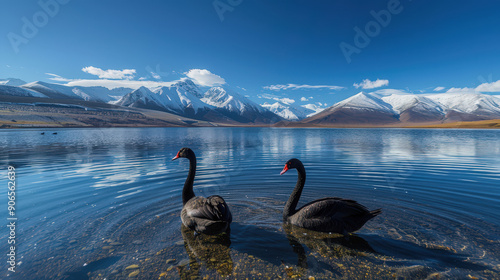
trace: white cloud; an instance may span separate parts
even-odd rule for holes
[[[258,98],[262,98],[272,100],[278,101],[284,104],[288,104],[289,105],[294,103],[297,102],[293,99],[285,97],[280,97],[275,95],[269,94],[261,94],[263,95],[258,95]]]
[[[192,69],[187,72],[183,73],[192,80],[198,85],[211,87],[212,86],[225,84],[225,80],[221,77],[217,75],[212,73],[208,70],[204,69]]]
[[[289,105],[295,103],[295,100],[294,99],[286,98],[282,98],[280,99],[276,99],[276,100]]]
[[[500,92],[500,80],[497,80],[499,81],[488,83],[484,83],[475,88],[476,91],[485,92]]]
[[[378,79],[374,81],[370,81],[369,79],[365,79],[360,83],[359,84],[355,83],[352,85],[356,87],[356,88],[371,89],[389,85],[389,81],[388,80]]]
[[[476,90],[473,88],[463,87],[465,88],[458,88],[452,87],[445,92],[448,93],[476,93]]]
[[[141,77],[136,80],[132,80],[136,72],[134,69],[114,70],[104,70],[90,66],[82,69],[85,72],[99,76],[100,79],[67,79],[55,74],[47,73],[47,75],[53,76],[49,79],[56,81],[67,82],[63,85],[72,86],[85,86],[83,87],[100,86],[112,89],[122,87],[134,89],[137,89],[143,86],[151,89],[152,88],[164,86],[169,86],[179,81],[185,80],[189,78],[199,85],[204,86],[211,86],[225,83],[224,79],[216,75],[211,73],[207,70],[193,69],[185,73],[189,77],[184,77],[178,80],[168,82],[156,81],[146,81],[147,77]],[[153,78],[157,79],[161,78],[159,74],[153,71],[149,71]]]
[[[345,88],[340,86],[326,85],[305,85],[291,84],[288,84],[284,85],[275,85],[265,86],[262,88],[269,90],[273,90],[275,91],[293,89],[291,90],[304,89],[325,89],[338,90],[343,89]]]
[[[161,76],[158,74],[152,71],[149,73],[151,74],[153,78],[158,80],[161,79]]]
[[[164,86],[169,86],[179,81],[179,80],[168,82],[163,82],[139,80],[140,81],[134,80],[121,80],[99,79],[75,79],[68,82],[64,85],[71,86],[85,86],[83,87],[100,86],[105,87],[109,89],[124,87],[126,88],[137,89],[143,86],[151,89],[152,88]]]
[[[301,99],[299,100],[304,101],[308,101],[309,99],[305,97],[301,97]]]
[[[475,88],[468,87],[458,88],[454,87],[450,88],[445,92],[448,93],[470,93],[491,92],[500,92],[500,80],[496,81],[497,82],[483,83],[481,84]],[[439,91],[444,89],[444,87],[438,87],[433,90],[435,91]]]
[[[397,94],[402,95],[411,94],[413,93],[404,90],[396,89],[380,89],[373,92],[374,93],[382,95],[388,95]]]
[[[67,82],[72,81],[72,79],[68,79],[60,76],[56,74],[48,73],[44,73],[47,75],[49,75],[53,77],[49,78],[51,80],[63,82]]]
[[[314,111],[314,113],[313,114],[309,114],[308,117],[312,115],[316,114],[326,109],[326,103],[323,104],[319,102],[316,104],[308,104],[300,106]]]
[[[82,71],[88,73],[92,75],[95,75],[102,79],[132,79],[137,71],[134,69],[112,70],[113,69],[104,70],[96,67],[90,66],[82,68]]]

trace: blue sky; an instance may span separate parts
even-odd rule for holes
[[[259,96],[294,99],[299,104],[322,102],[331,105],[360,91],[395,89],[410,92],[433,92],[436,87],[445,87],[437,93],[453,89],[468,90],[487,89],[485,93],[500,91],[500,4],[496,1],[441,1],[403,0],[375,1],[371,0],[315,1],[253,1],[247,0],[139,1],[49,0],[40,0],[50,8],[46,11],[38,1],[4,1],[0,13],[0,73],[0,78],[15,77],[29,82],[39,80],[50,82],[66,83],[71,80],[123,79],[162,82],[168,82],[189,76],[197,82],[208,85],[213,81],[223,82],[260,103],[267,101]],[[363,31],[370,41],[357,45],[355,27]],[[347,60],[340,46],[343,43],[358,49]],[[373,14],[380,14],[383,21],[377,21]],[[35,26],[37,31],[26,27],[27,23]],[[308,101],[300,101],[304,96]]]

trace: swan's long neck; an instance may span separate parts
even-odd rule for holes
[[[285,206],[283,214],[283,217],[285,220],[296,212],[296,208],[298,203],[305,183],[306,177],[305,169],[303,165],[301,164],[296,168],[298,172],[298,177],[296,185]]]
[[[189,172],[186,180],[184,186],[182,194],[183,205],[185,205],[191,198],[195,197],[194,190],[193,192],[193,187],[194,179],[196,171],[196,158],[193,154],[193,156],[188,157],[190,164]]]

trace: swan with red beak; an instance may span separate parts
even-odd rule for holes
[[[196,171],[196,157],[194,152],[189,148],[182,148],[171,161],[181,158],[187,158],[190,162],[190,166],[188,175],[184,185],[182,193],[183,207],[181,211],[181,219],[183,224],[197,233],[201,233],[209,235],[215,235],[225,232],[229,233],[232,220],[232,216],[228,206],[222,197],[215,195],[208,197],[195,196],[193,189],[193,185]]]
[[[352,200],[335,197],[329,197],[316,200],[306,204],[300,208],[296,210],[306,179],[306,174],[304,166],[300,160],[294,158],[287,161],[280,175],[282,175],[291,169],[296,169],[298,173],[298,179],[295,187],[290,197],[286,203],[283,213],[283,218],[284,222],[300,227],[316,231],[325,232],[338,233],[346,235],[351,232],[358,230],[369,220],[375,217],[381,213],[381,209],[370,211],[364,206]]]

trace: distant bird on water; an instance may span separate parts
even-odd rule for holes
[[[45,132],[42,132],[41,135],[45,135]]]
[[[336,197],[329,197],[316,200],[311,202],[296,210],[305,182],[306,176],[305,168],[300,160],[294,158],[287,161],[284,168],[280,174],[281,175],[291,169],[297,169],[298,173],[298,179],[295,187],[290,197],[286,203],[283,213],[283,218],[284,222],[300,227],[316,231],[337,233],[345,235],[351,232],[358,230],[369,220],[375,217],[381,213],[381,209],[370,211],[364,206],[355,201]]]
[[[56,135],[57,135],[57,132],[55,132],[51,134]]]
[[[195,196],[193,189],[193,185],[196,169],[196,157],[194,152],[189,148],[182,148],[172,160],[175,160],[179,158],[187,158],[190,162],[190,166],[188,176],[185,182],[184,187],[182,192],[183,208],[181,212],[181,220],[184,225],[197,233],[201,233],[209,235],[214,235],[225,232],[229,233],[232,220],[232,216],[228,206],[222,197],[215,195],[206,198],[199,196]]]

